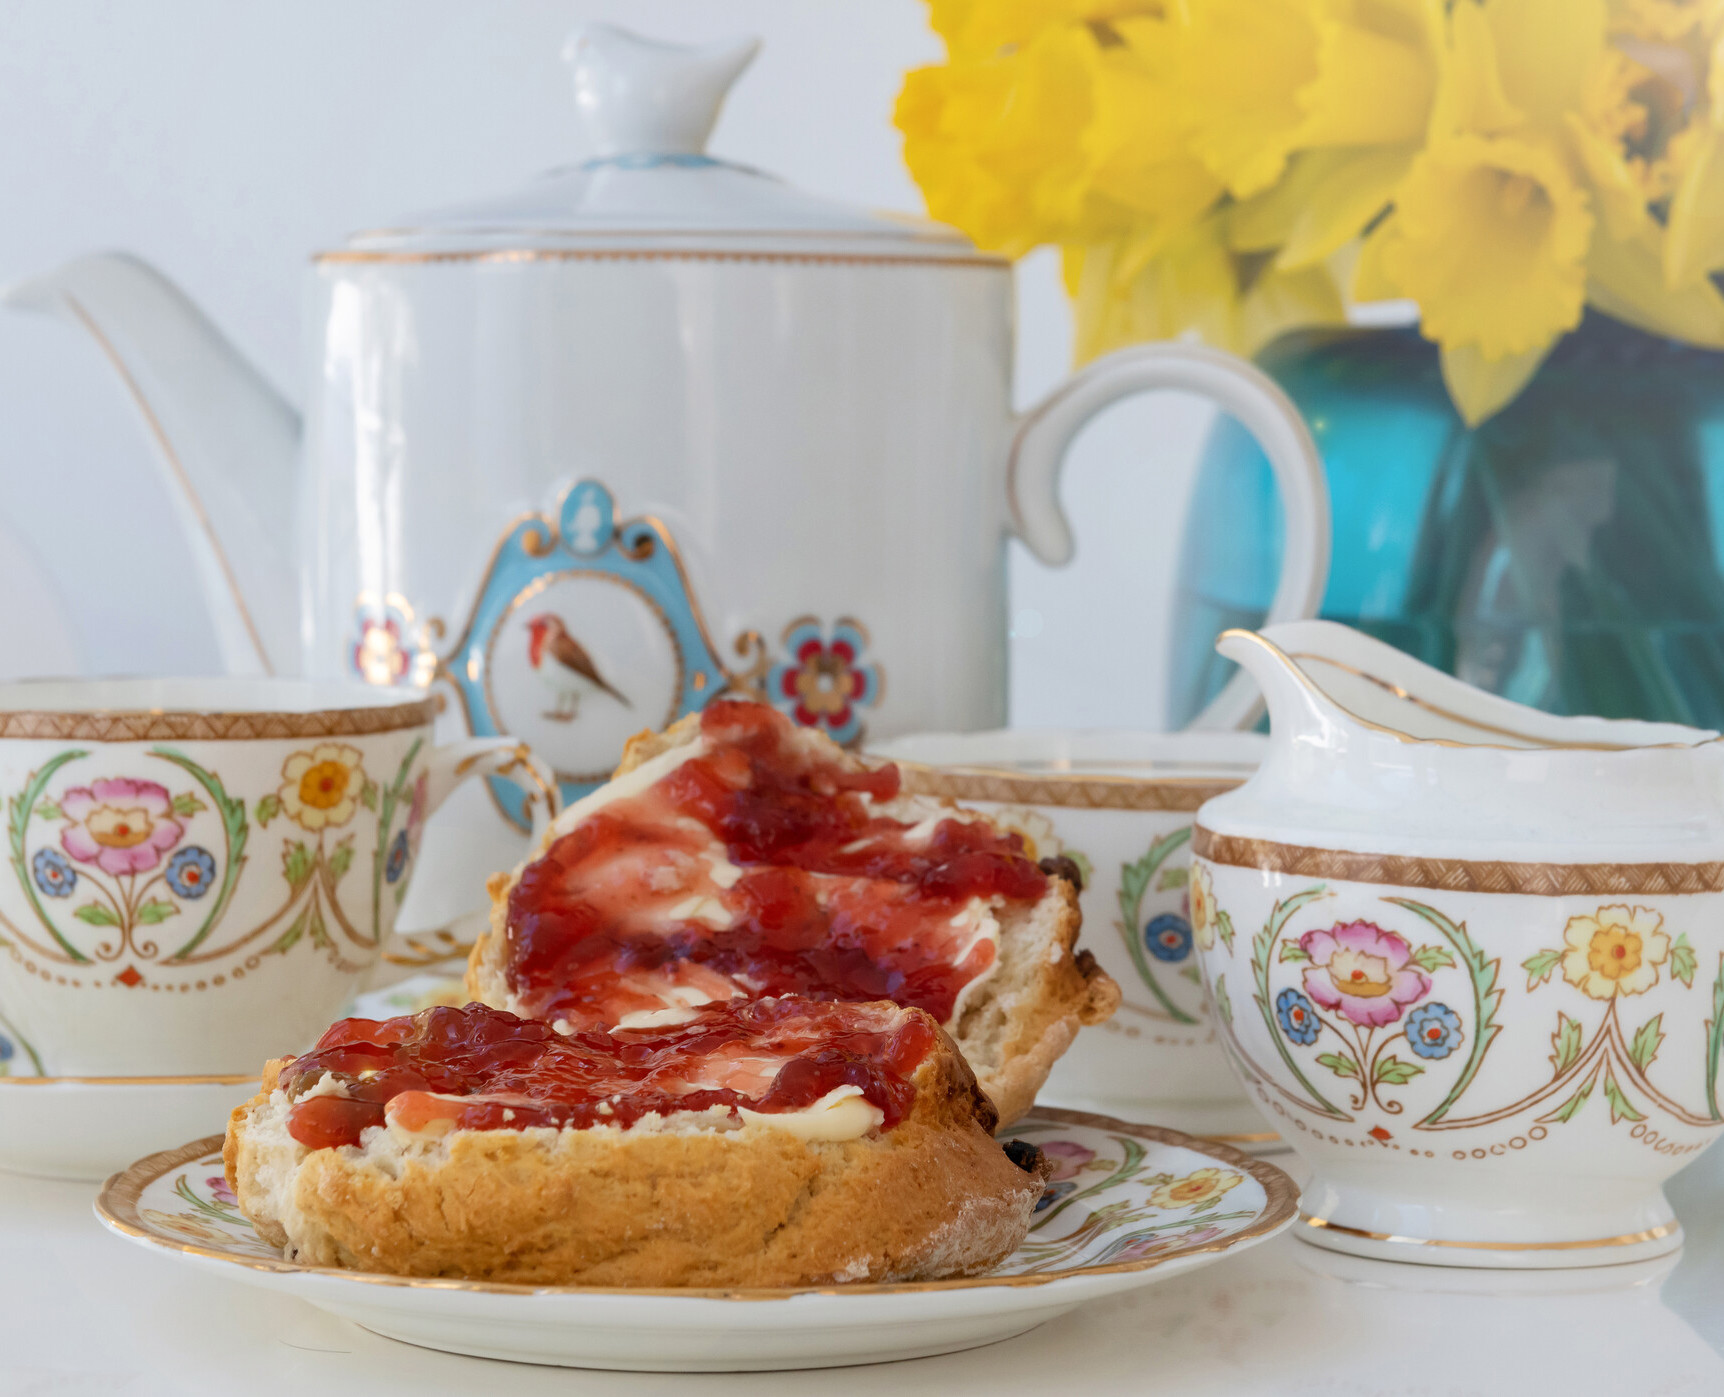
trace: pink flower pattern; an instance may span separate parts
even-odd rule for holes
[[[60,835],[65,852],[80,863],[93,864],[115,877],[153,870],[183,837],[184,828],[172,815],[172,803],[168,790],[158,783],[127,778],[111,778],[93,781],[90,786],[68,788],[59,801],[61,812],[69,822]]]
[[[1431,982],[1426,973],[1411,963],[1411,949],[1403,937],[1363,920],[1305,933],[1298,942],[1312,962],[1302,975],[1305,992],[1324,1009],[1336,1011],[1359,1027],[1377,1027],[1397,1021],[1409,1006],[1430,992]]]
[[[1050,1184],[1075,1178],[1095,1157],[1095,1152],[1071,1141],[1054,1140],[1040,1144],[1041,1152],[1054,1162],[1054,1170],[1050,1177]]]

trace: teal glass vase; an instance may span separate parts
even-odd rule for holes
[[[1321,615],[1359,628],[1491,692],[1556,713],[1632,717],[1724,728],[1724,354],[1652,336],[1590,311],[1511,405],[1473,430],[1464,426],[1443,385],[1436,348],[1411,328],[1314,330],[1282,337],[1258,358],[1300,407],[1322,452],[1332,498],[1334,553]],[[1187,722],[1224,683],[1231,669],[1211,648],[1219,630],[1260,622],[1279,572],[1282,520],[1267,461],[1239,424],[1221,417],[1206,444],[1183,542],[1168,698],[1173,726]]]

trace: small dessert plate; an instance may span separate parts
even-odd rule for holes
[[[222,1172],[219,1136],[145,1158],[109,1181],[95,1205],[100,1220],[116,1234],[197,1267],[292,1296],[388,1337],[431,1348],[490,1358],[588,1368],[673,1371],[747,1371],[845,1366],[959,1351],[1016,1336],[1089,1300],[1167,1280],[1286,1230],[1296,1215],[1297,1187],[1274,1165],[1171,1131],[1078,1113],[1043,1109],[1004,1132],[1036,1143],[1054,1159],[1057,1168],[1024,1245],[987,1276],[960,1280],[779,1290],[650,1290],[596,1287],[536,1287],[351,1272],[284,1262],[239,1213]]]
[[[0,1077],[0,1171],[63,1179],[102,1181],[144,1149],[160,1147],[223,1123],[228,1113],[258,1091],[257,1075],[184,1077]]]

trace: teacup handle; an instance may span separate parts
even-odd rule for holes
[[[553,821],[563,806],[555,773],[525,745],[512,737],[468,738],[433,748],[426,761],[426,819],[431,818],[457,787],[472,778],[496,776],[512,778],[522,787],[531,822],[530,849],[537,851],[543,843]],[[425,968],[466,952],[488,920],[488,907],[457,916],[446,928],[434,932],[397,935],[393,948],[384,951],[380,961],[395,967]]]
[[[1120,399],[1141,392],[1168,389],[1191,391],[1211,399],[1241,422],[1266,452],[1283,499],[1286,530],[1281,573],[1264,625],[1314,616],[1325,588],[1330,559],[1330,508],[1321,458],[1296,406],[1268,376],[1237,356],[1199,345],[1158,343],[1124,349],[1098,359],[1063,382],[1017,421],[1008,456],[1006,484],[1012,529],[1041,561],[1056,566],[1068,562],[1074,553],[1070,527],[1058,500],[1059,475],[1067,452],[1077,433],[1093,416]],[[1225,729],[1249,727],[1261,713],[1261,698],[1255,683],[1241,670],[1191,722],[1191,728]]]

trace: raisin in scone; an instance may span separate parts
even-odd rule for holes
[[[539,1284],[675,1287],[790,1287],[838,1282],[930,1279],[975,1274],[997,1264],[1021,1243],[1051,1167],[1033,1148],[993,1140],[994,1110],[950,1040],[923,1011],[891,1005],[760,999],[705,1009],[673,1027],[564,1033],[478,1005],[433,1008],[403,1019],[338,1022],[308,1055],[269,1063],[259,1095],[233,1112],[223,1155],[240,1207],[267,1240],[301,1263],[404,1275]]]
[[[897,767],[857,757],[763,704],[728,700],[631,742],[612,781],[563,812],[534,856],[512,873],[493,878],[491,926],[471,953],[466,987],[475,1000],[566,1029],[671,1023],[704,1005],[788,994],[852,1001],[887,999],[924,1009],[949,1031],[1007,1123],[1022,1115],[1080,1027],[1107,1019],[1119,1003],[1119,989],[1076,944],[1081,922],[1077,891],[1058,870],[1046,871],[1027,856],[1020,836],[982,815],[930,797],[901,795]]]

